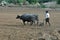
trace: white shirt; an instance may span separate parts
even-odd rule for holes
[[[46,13],[46,18],[50,18],[50,14],[48,13]]]

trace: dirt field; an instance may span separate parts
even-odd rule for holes
[[[10,7],[0,7],[0,40],[39,40],[40,37],[42,37],[45,38],[45,39],[48,40],[48,39],[46,39],[46,38],[48,38],[49,36],[46,36],[46,38],[45,38],[45,36],[43,35],[48,34],[51,35],[52,34],[52,35],[56,35],[58,38],[60,38],[60,34],[57,34],[57,31],[60,30],[60,10],[49,10],[49,12],[51,16],[50,21],[51,22],[51,26],[49,27],[48,25],[47,26],[38,26],[33,24],[31,27],[29,24],[23,25],[22,21],[18,19],[16,19],[16,17],[17,15],[21,15],[25,13],[33,13],[33,14],[38,14],[39,15],[39,21],[42,22],[44,18],[44,15],[45,15],[45,9],[40,9],[40,8],[20,8],[20,7],[11,7],[11,8]],[[59,36],[58,36],[59,35]],[[59,39],[60,40],[60,39]]]

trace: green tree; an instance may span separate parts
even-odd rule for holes
[[[27,1],[31,4],[32,3],[37,3],[35,2],[43,3],[52,1],[54,0],[25,0]]]
[[[0,4],[1,2],[2,1],[4,0],[0,0]]]
[[[57,0],[57,4],[60,4],[60,0]]]
[[[17,0],[18,3],[23,3],[24,0]]]
[[[43,3],[52,1],[54,0],[39,0],[39,3]]]
[[[38,2],[38,0],[25,0],[28,1],[30,4]]]

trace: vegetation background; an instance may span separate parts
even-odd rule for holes
[[[55,4],[55,6],[54,7],[60,4],[60,0],[0,0],[0,5],[2,5],[2,6],[6,6],[7,4],[10,5],[10,4],[19,5],[19,6],[26,5],[30,6],[32,5],[36,7],[37,6],[42,8],[46,8],[47,6],[44,3],[47,3],[49,5],[53,6]],[[49,4],[48,2],[53,2]],[[53,5],[50,4],[54,3]],[[54,2],[55,2],[55,3]],[[56,4],[57,4],[57,5]],[[12,5],[11,6],[12,6]],[[50,7],[50,6],[49,7]]]

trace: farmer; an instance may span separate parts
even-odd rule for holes
[[[50,21],[49,23],[50,17],[50,15],[48,11],[46,11],[45,20],[46,24],[45,22],[46,26],[48,22],[49,25],[50,27]]]

